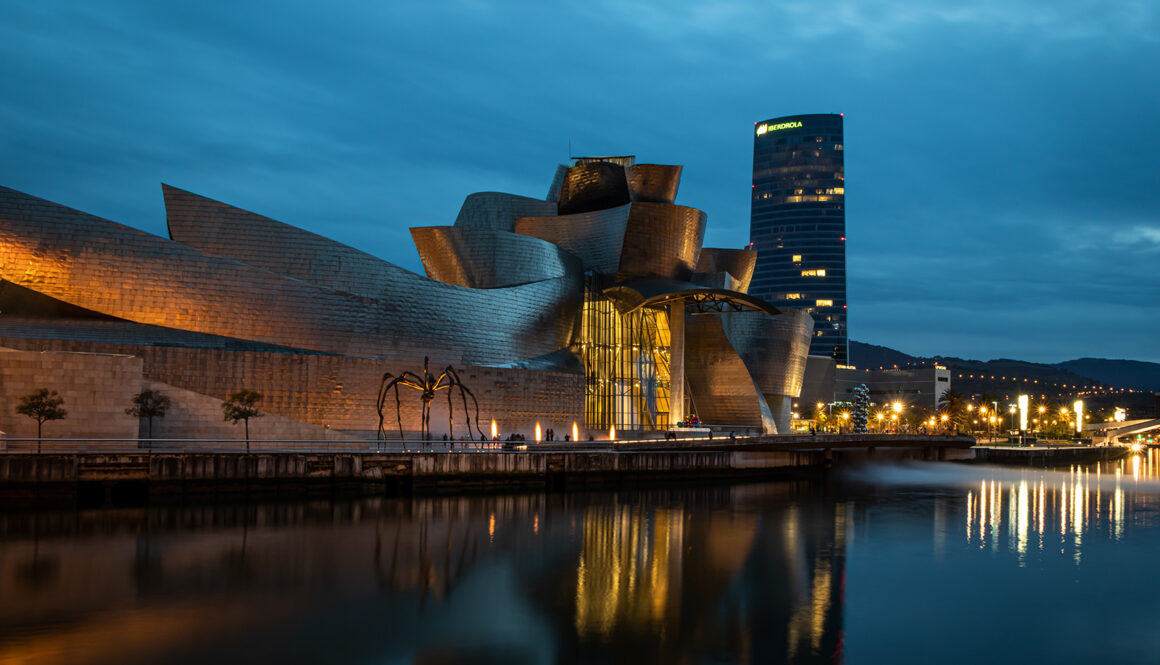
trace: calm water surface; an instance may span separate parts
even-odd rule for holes
[[[1154,574],[1160,550],[1160,456],[1143,456],[1115,465],[1050,472],[941,464],[875,467],[815,481],[576,494],[484,496],[0,514],[0,663],[632,663],[1140,663],[1160,661],[1160,608]]]

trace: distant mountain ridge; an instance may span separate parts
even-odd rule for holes
[[[888,347],[850,341],[851,362],[860,369],[884,367],[916,367],[938,362],[960,371],[986,373],[990,375],[1017,375],[1054,383],[1074,385],[1094,384],[1160,393],[1160,363],[1126,360],[1083,358],[1052,364],[1034,363],[1009,359],[981,361],[939,356],[931,357],[913,356]]]

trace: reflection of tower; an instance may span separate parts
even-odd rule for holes
[[[759,253],[750,292],[780,307],[806,308],[816,320],[810,354],[832,357],[840,364],[848,363],[847,338],[843,118],[841,114],[813,114],[778,118],[755,124],[750,236]]]

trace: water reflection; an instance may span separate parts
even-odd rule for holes
[[[966,493],[965,534],[967,542],[996,551],[1003,545],[1019,554],[1021,563],[1029,549],[1055,548],[1071,557],[1075,564],[1082,563],[1084,535],[1094,531],[1105,532],[1113,540],[1121,540],[1129,526],[1128,515],[1133,515],[1136,526],[1151,526],[1160,503],[1160,456],[1152,449],[1124,460],[1072,468],[1066,471],[1008,471],[999,478],[985,479]],[[1045,533],[1058,533],[1058,538],[1045,538]]]
[[[351,663],[378,662],[450,663],[655,662],[834,662],[840,655],[847,510],[807,483],[782,484],[581,495],[537,495],[195,507],[0,516],[0,663],[250,662],[259,661]]]

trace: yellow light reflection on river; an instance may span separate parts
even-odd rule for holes
[[[1126,505],[1130,500],[1137,507],[1147,504],[1160,509],[1160,454],[1150,449],[1122,460],[1083,467],[1072,467],[1066,471],[1002,470],[996,477],[982,480],[977,487],[967,490],[965,535],[967,542],[997,551],[1004,542],[1019,555],[1021,564],[1029,550],[1057,549],[1060,554],[1068,554],[1078,566],[1082,561],[1084,534],[1096,530],[1104,531],[1113,539],[1120,540],[1131,525],[1124,521],[1131,512]],[[1148,513],[1137,512],[1137,521],[1147,518]],[[1057,533],[1057,537],[1046,537],[1047,533]]]

